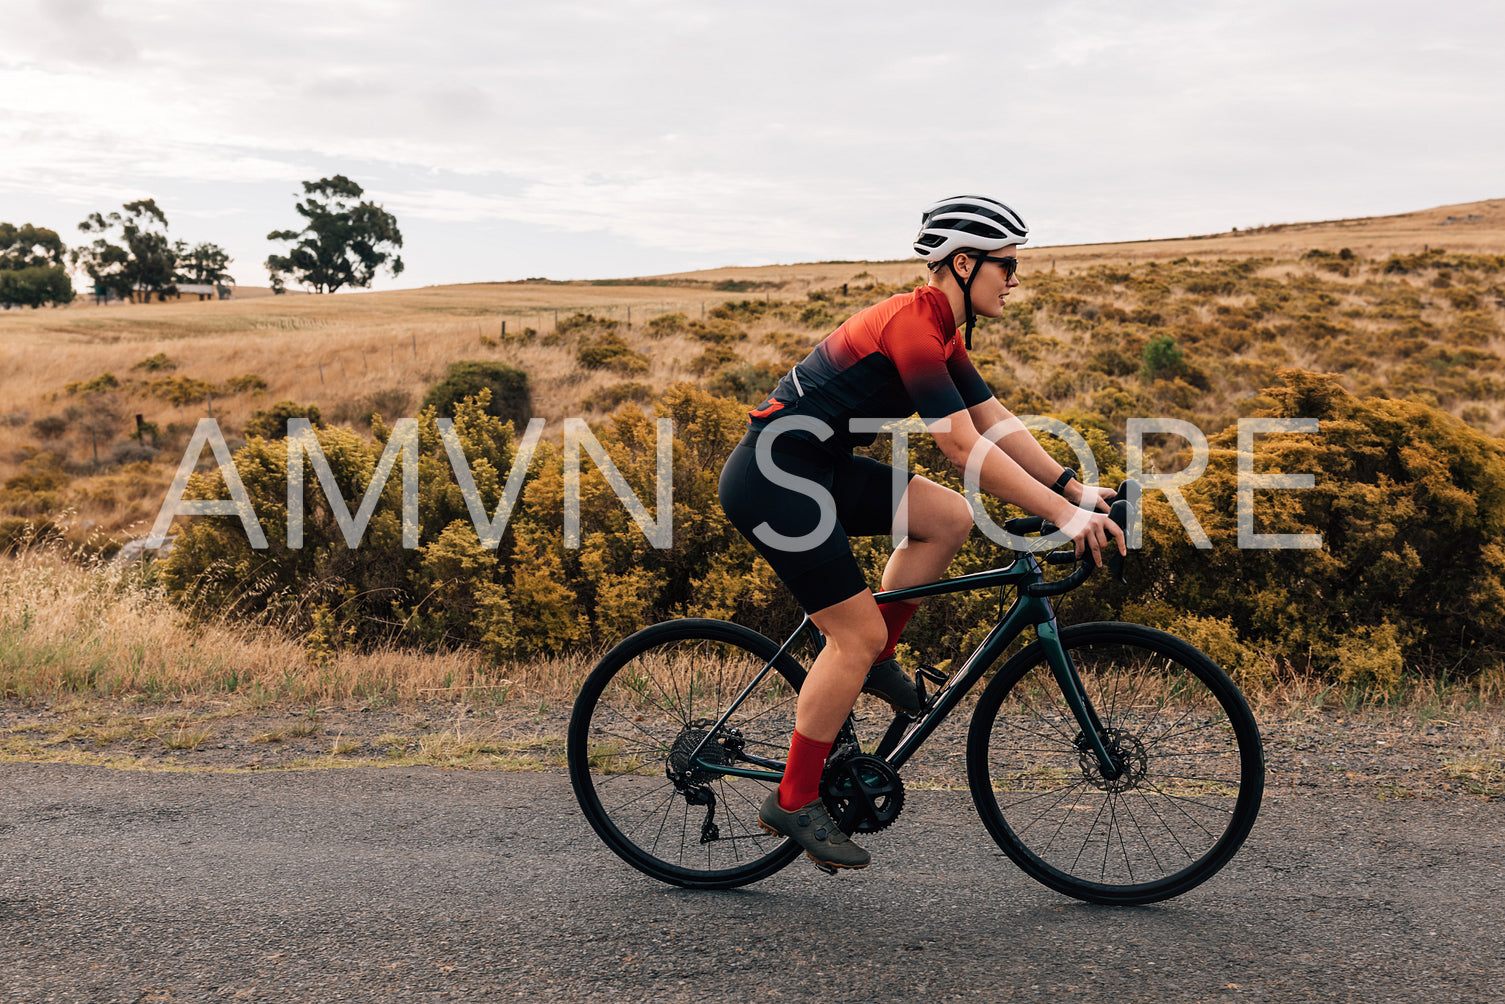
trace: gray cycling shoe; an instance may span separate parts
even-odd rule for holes
[[[817,798],[801,808],[791,812],[781,809],[778,798],[778,790],[774,789],[769,794],[758,813],[758,822],[765,831],[793,839],[805,849],[807,855],[818,865],[827,869],[838,868],[861,869],[870,863],[870,854],[850,840],[849,836],[838,828],[829,816],[821,799]]]
[[[914,681],[899,665],[895,659],[890,658],[872,665],[861,692],[876,696],[887,702],[897,711],[917,717],[924,709],[917,686]]]

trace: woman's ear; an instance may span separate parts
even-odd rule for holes
[[[970,255],[965,252],[959,252],[953,258],[953,267],[958,275],[963,279],[968,278],[975,264]]]

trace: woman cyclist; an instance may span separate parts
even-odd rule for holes
[[[731,522],[768,561],[826,639],[798,696],[794,734],[783,780],[758,811],[762,828],[795,839],[819,865],[861,869],[871,858],[832,823],[818,794],[819,780],[836,736],[861,692],[873,693],[904,713],[922,711],[917,687],[893,658],[897,642],[916,605],[908,603],[877,604],[850,550],[849,537],[896,533],[901,539],[881,577],[885,591],[938,580],[972,530],[972,510],[962,495],[926,479],[853,454],[852,447],[872,442],[879,424],[918,412],[944,455],[961,469],[971,463],[983,491],[1057,524],[1098,562],[1110,534],[1123,547],[1122,531],[1104,515],[1112,491],[1082,484],[1048,454],[987,388],[966,355],[976,316],[1000,317],[1010,291],[1018,285],[1016,249],[1027,240],[1027,229],[1018,214],[1000,202],[980,196],[957,196],[926,207],[913,249],[930,268],[928,284],[855,313],[781,380],[770,397],[750,414],[750,429],[722,469],[719,498]]]

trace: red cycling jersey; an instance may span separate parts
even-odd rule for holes
[[[786,415],[811,416],[827,424],[835,435],[824,443],[846,449],[873,442],[875,433],[853,433],[848,425],[851,418],[901,419],[917,412],[926,423],[991,399],[993,395],[974,367],[959,337],[946,295],[936,287],[924,286],[858,311],[818,345],[779,382],[772,395],[749,415],[755,431]],[[815,439],[797,431],[790,434]]]

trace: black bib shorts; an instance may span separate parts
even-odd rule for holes
[[[776,483],[760,470],[756,455],[757,431],[751,430],[731,453],[719,480],[719,499],[729,519],[763,556],[807,613],[814,613],[870,588],[852,553],[848,536],[891,535],[897,509],[912,473],[902,474],[902,488],[895,492],[895,468],[841,449],[829,450],[809,438],[789,433],[776,437],[771,446],[772,461],[780,472],[815,484],[793,487]],[[835,521],[817,537],[811,534],[819,528],[822,508],[812,493],[827,492],[834,507]],[[768,530],[794,540],[781,542],[767,540]]]

